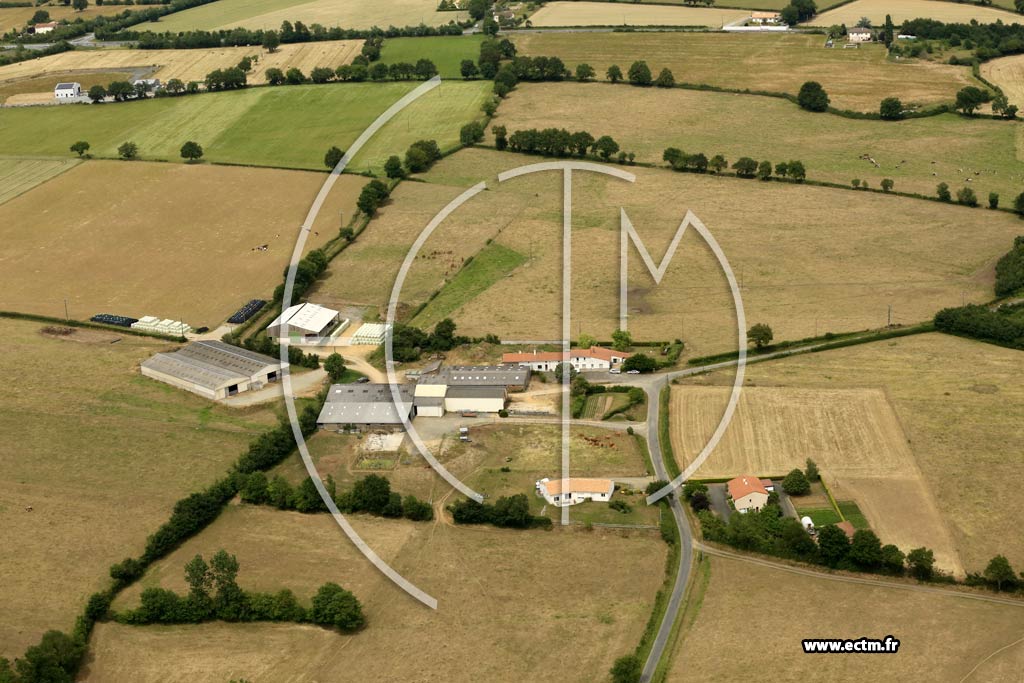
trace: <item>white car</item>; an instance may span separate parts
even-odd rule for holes
[[[641,371],[635,369],[627,371],[627,374],[640,374],[640,372]]]
[[[609,374],[621,374],[622,371],[619,369],[610,369],[609,372]]]

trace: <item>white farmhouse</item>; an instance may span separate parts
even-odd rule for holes
[[[32,32],[36,34],[46,34],[51,32],[58,26],[58,22],[54,21],[49,22],[44,22],[35,24],[33,28]]]
[[[588,349],[575,348],[570,350],[569,362],[578,371],[607,371],[618,367],[625,359],[629,358],[632,354],[602,347],[594,346]],[[531,352],[515,353],[505,353],[502,357],[502,363],[508,365],[516,365],[529,368],[535,371],[554,371],[563,361],[563,354],[559,352],[539,352],[535,350]]]
[[[726,483],[729,495],[732,499],[736,510],[741,513],[745,513],[750,510],[759,511],[768,503],[769,492],[761,479],[755,476],[744,475],[735,478]]]
[[[81,84],[77,82],[68,82],[64,83],[59,83],[55,86],[54,93],[55,100],[61,100],[76,99],[80,97],[82,93],[81,88]]]
[[[545,478],[536,482],[536,490],[544,497],[548,504],[561,507],[577,504],[588,500],[609,501],[614,491],[614,482],[608,479],[583,478],[553,479]]]
[[[873,41],[873,32],[871,28],[858,27],[848,29],[847,33],[848,41],[851,43],[860,43]]]

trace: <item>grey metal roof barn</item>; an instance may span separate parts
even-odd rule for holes
[[[501,386],[450,386],[446,394],[446,398],[464,398],[505,399],[505,389]]]
[[[279,374],[279,362],[273,358],[218,341],[196,341],[174,352],[157,354],[142,363],[141,370],[144,375],[213,399],[220,399],[246,390],[262,388],[264,383],[276,381]]]
[[[517,366],[449,366],[442,368],[434,374],[422,376],[418,383],[425,384],[446,385],[450,387],[469,386],[494,387],[510,387],[525,388],[529,382],[530,372],[529,368]]]
[[[318,425],[322,427],[343,427],[351,425],[361,428],[380,426],[402,426],[402,415],[409,419],[413,409],[413,398],[411,386],[399,386],[401,413],[396,409],[389,384],[367,384],[332,385],[318,419]]]

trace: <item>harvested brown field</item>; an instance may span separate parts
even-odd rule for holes
[[[570,2],[549,2],[528,18],[534,27],[609,26],[695,26],[719,28],[728,23],[749,16],[749,11],[724,9],[686,7],[662,5],[646,5],[597,2],[574,1]]]
[[[53,3],[43,6],[9,7],[0,8],[0,33],[6,33],[11,30],[22,29],[38,10],[43,10],[48,12],[52,21],[68,20],[73,21],[78,18],[86,20],[100,16],[107,16],[123,12],[126,8],[122,5],[97,5],[91,2],[85,10],[78,11],[69,5]]]
[[[631,167],[639,178],[635,184],[578,171],[574,176],[573,329],[607,339],[617,326],[619,207],[624,207],[655,260],[659,262],[688,208],[713,232],[741,282],[747,321],[771,324],[778,340],[885,326],[890,303],[896,323],[913,323],[930,318],[941,307],[990,299],[994,264],[1020,232],[1019,222],[1010,215],[869,193],[716,177]],[[505,339],[555,339],[560,333],[561,289],[561,178],[553,171],[497,183],[496,172],[535,162],[538,158],[473,149],[461,151],[443,161],[423,177],[428,183],[403,184],[351,248],[331,265],[332,274],[315,296],[323,299],[385,305],[400,264],[412,242],[434,214],[465,187],[485,178],[489,187],[450,216],[429,239],[413,265],[400,300],[409,313],[489,239],[528,257],[522,265],[460,306],[452,315],[462,333],[477,337],[492,332]],[[692,229],[685,235],[661,285],[655,286],[634,250],[629,260],[631,329],[638,339],[685,338],[689,355],[717,353],[735,348],[736,330],[728,288],[713,256]]]
[[[889,60],[883,44],[864,45],[858,50],[822,49],[823,36],[806,34],[750,35],[684,32],[657,33],[527,33],[514,37],[520,55],[558,55],[570,69],[583,62],[592,65],[601,81],[609,65],[617,64],[625,71],[634,60],[645,60],[656,75],[663,68],[670,68],[678,83],[710,85],[725,88],[788,93],[795,96],[804,82],[814,80],[821,83],[829,95],[832,107],[877,112],[881,99],[897,95],[906,106],[952,102],[961,87],[980,84],[971,76],[970,69],[922,59]]]
[[[240,561],[239,583],[245,589],[274,590],[289,587],[305,602],[323,582],[334,581],[352,590],[363,604],[368,627],[352,637],[306,626],[213,624],[195,627],[126,627],[103,623],[93,637],[92,657],[81,680],[192,681],[197,675],[209,681],[244,676],[254,680],[333,681],[400,680],[527,680],[558,666],[574,673],[568,680],[589,682],[603,677],[616,657],[636,647],[663,577],[666,546],[656,535],[554,530],[520,532],[483,527],[463,528],[440,522],[422,523],[354,516],[351,522],[368,543],[399,572],[440,601],[436,613],[404,595],[363,558],[328,516],[280,512],[266,507],[230,507],[214,524],[150,570],[141,583],[183,589],[183,565],[198,552],[207,556],[224,547]],[[135,588],[117,606],[130,602],[139,593]],[[573,567],[573,571],[551,571],[558,565]],[[606,558],[593,562],[596,549]]]
[[[249,84],[265,84],[265,71],[270,68],[288,69],[294,67],[299,68],[308,76],[313,67],[322,66],[334,68],[351,62],[360,51],[363,40],[343,40],[288,44],[281,45],[275,53],[268,53],[257,46],[198,49],[141,50],[119,49],[72,51],[0,67],[0,83],[60,73],[69,76],[78,73],[87,74],[91,71],[132,71],[165,81],[175,78],[185,81],[202,81],[210,71],[236,66],[243,57],[255,57],[252,71],[247,75]]]
[[[837,24],[845,24],[853,28],[863,16],[871,20],[873,26],[882,26],[887,14],[891,16],[892,20],[896,26],[900,26],[903,22],[918,18],[927,18],[946,23],[971,23],[974,19],[979,23],[993,23],[1000,21],[1005,24],[1022,23],[1021,16],[1011,11],[962,3],[927,0],[856,0],[856,1],[816,15],[807,23],[816,26],[826,27]]]
[[[979,67],[981,75],[988,80],[1001,88],[1011,104],[1015,104],[1019,107],[1024,106],[1024,55],[1013,55],[983,62]]]
[[[860,586],[791,573],[715,556],[705,561],[710,563],[710,579],[693,623],[682,629],[666,680],[731,680],[749,673],[751,664],[735,652],[758,652],[758,670],[772,672],[771,679],[780,681],[837,680],[885,680],[1016,681],[1024,661],[1024,642],[1019,641],[1022,608],[881,587]],[[802,638],[882,639],[891,634],[901,643],[897,654],[806,655],[802,650]]]
[[[565,127],[613,137],[624,150],[637,153],[637,160],[660,164],[665,148],[676,147],[688,153],[722,154],[730,164],[743,156],[774,162],[798,159],[806,166],[807,178],[850,186],[852,179],[864,180],[876,191],[885,177],[894,180],[894,190],[935,196],[937,183],[946,182],[954,193],[961,187],[972,188],[983,204],[991,190],[1000,194],[1005,208],[1019,192],[1024,179],[1017,142],[1018,126],[1010,122],[981,119],[967,120],[953,113],[895,122],[850,118],[807,112],[787,100],[760,96],[675,89],[642,88],[602,83],[540,83],[521,85],[504,101],[493,124],[506,126],[509,132],[527,128]],[[583,102],[601,102],[601,107],[583,106]]]
[[[183,320],[195,327],[215,327],[251,298],[268,298],[281,279],[301,222],[326,176],[309,172],[137,162],[88,161],[0,206],[0,285],[0,309],[64,317],[65,297],[71,317],[84,320],[100,312],[134,316],[150,315]],[[366,179],[343,175],[327,202],[308,244],[309,250],[326,243],[353,214],[355,199]]]
[[[70,631],[89,594],[108,585],[108,566],[142,551],[147,536],[168,518],[175,500],[218,479],[243,450],[253,434],[271,426],[274,416],[268,409],[235,410],[214,406],[198,397],[141,377],[137,368],[143,359],[174,346],[144,338],[79,329],[67,336],[43,335],[40,323],[0,319],[4,348],[0,365],[6,384],[0,428],[6,444],[0,459],[0,522],[5,544],[18,551],[0,553],[0,598],[4,605],[4,618],[0,622],[0,657],[18,657],[48,629]],[[53,371],[56,363],[73,371]]]
[[[937,507],[943,526],[949,529],[956,552],[967,572],[981,571],[994,554],[1005,554],[1014,565],[1024,565],[1024,540],[1016,530],[1021,524],[1020,460],[1017,456],[1024,447],[1024,432],[1017,419],[1024,400],[1024,388],[1020,383],[1020,352],[934,333],[754,364],[747,367],[749,394],[744,393],[740,409],[720,448],[709,458],[706,470],[731,474],[728,469],[799,466],[806,456],[818,461],[837,499],[853,497],[882,538],[904,534],[894,524],[907,525],[906,533],[919,531],[932,513],[920,488],[911,485],[914,472],[920,471],[920,485]],[[732,373],[716,373],[675,388],[673,418],[677,429],[693,422],[692,411],[723,409],[725,400],[724,388],[715,409],[698,400],[706,390],[692,385],[732,383]],[[806,396],[820,405],[798,410],[785,404],[773,406],[764,397]],[[675,435],[674,444],[693,444],[711,434]],[[943,540],[936,530],[937,537],[918,542],[938,551]],[[874,402],[857,407],[851,396],[874,396]],[[693,456],[689,445],[676,452],[682,462]]]
[[[703,478],[722,478],[746,474],[780,477],[795,468],[803,468],[808,457],[814,459],[835,496],[841,499],[855,499],[879,537],[906,550],[924,545],[933,549],[939,567],[963,576],[964,571],[933,494],[923,480],[898,419],[882,389],[810,389],[749,386],[742,392],[737,412],[724,438],[695,476]],[[730,391],[727,387],[673,387],[670,412],[673,446],[681,467],[685,467],[702,448],[719,421]]]

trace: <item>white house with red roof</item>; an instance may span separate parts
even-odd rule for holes
[[[575,348],[570,350],[569,361],[577,371],[593,371],[610,370],[617,367],[633,354],[597,346],[593,346],[588,349]],[[544,352],[535,350],[531,352],[522,352],[504,353],[502,357],[502,363],[506,365],[516,365],[529,368],[534,371],[553,371],[563,362],[563,353],[558,351]]]
[[[751,475],[742,475],[727,482],[727,490],[736,510],[741,513],[745,513],[750,510],[759,511],[767,504],[770,489],[764,485],[766,481],[770,487],[772,482]]]
[[[576,504],[589,500],[608,502],[614,492],[614,482],[609,479],[585,478],[551,479],[545,478],[536,482],[536,489],[545,499],[548,503],[557,507],[562,507]]]

